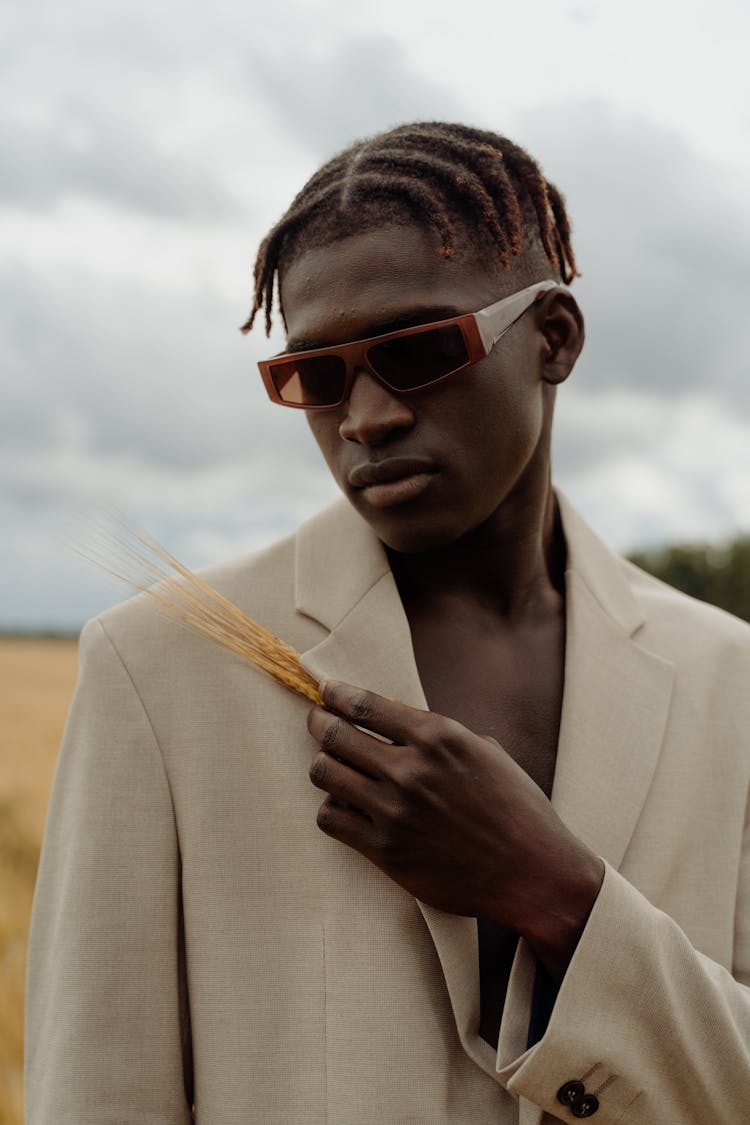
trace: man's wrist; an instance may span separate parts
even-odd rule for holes
[[[604,863],[599,857],[587,852],[573,870],[569,869],[565,878],[556,881],[543,906],[519,931],[553,979],[559,984],[562,980],[577,947],[601,888],[604,876]]]

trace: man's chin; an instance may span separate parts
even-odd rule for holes
[[[470,528],[450,518],[450,511],[417,504],[404,504],[383,509],[375,509],[353,495],[347,496],[357,512],[367,523],[386,548],[398,553],[414,555],[444,548],[459,540]]]

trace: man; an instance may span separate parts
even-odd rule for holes
[[[550,436],[556,387],[570,374],[583,343],[583,318],[567,285],[576,273],[564,203],[528,155],[501,137],[455,125],[408,125],[354,146],[317,172],[263,244],[256,264],[256,305],[270,322],[276,277],[288,341],[286,352],[260,366],[272,400],[303,410],[345,499],[260,556],[208,572],[213,585],[302,652],[305,664],[323,683],[324,706],[311,709],[236,660],[165,624],[142,598],[106,614],[84,631],[81,678],[55,782],[30,948],[28,1122],[187,1122],[235,1122],[532,1124],[597,1116],[598,1121],[672,1125],[745,1121],[750,1105],[750,873],[747,842],[750,629],[723,613],[690,601],[610,554],[550,484]]]

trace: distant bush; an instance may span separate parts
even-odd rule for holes
[[[723,546],[704,544],[687,544],[667,546],[656,550],[634,552],[628,556],[632,562],[667,583],[698,599],[711,603],[745,620],[750,621],[750,536],[742,536]]]

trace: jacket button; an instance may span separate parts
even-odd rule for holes
[[[585,1088],[583,1082],[576,1080],[571,1080],[562,1085],[557,1093],[557,1098],[560,1103],[566,1106],[572,1107],[579,1102],[581,1098],[585,1096]]]
[[[574,1117],[579,1118],[584,1118],[589,1117],[596,1113],[599,1107],[599,1101],[595,1095],[586,1093],[571,1106],[571,1110]]]

